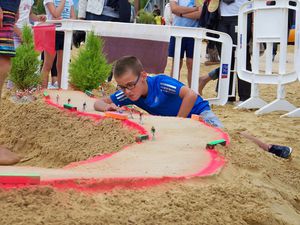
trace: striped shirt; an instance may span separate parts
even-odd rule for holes
[[[73,5],[73,0],[67,0],[65,1],[64,10],[62,12],[60,17],[63,19],[70,19],[71,15],[71,8]],[[44,4],[46,11],[48,21],[53,19],[53,15],[50,12],[47,6],[48,3],[53,3],[56,8],[60,5],[61,1],[62,0],[44,0]]]

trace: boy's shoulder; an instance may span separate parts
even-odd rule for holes
[[[168,80],[173,79],[173,78],[165,74],[157,74],[155,75],[149,75],[147,76],[151,78],[149,79],[155,80],[153,81],[158,82],[162,80]]]

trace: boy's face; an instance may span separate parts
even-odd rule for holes
[[[143,95],[147,95],[147,86],[146,81],[147,75],[145,72],[141,72],[138,76],[134,74],[131,70],[128,70],[121,76],[115,79],[118,85],[118,89],[122,90],[128,98],[132,101],[136,101]]]

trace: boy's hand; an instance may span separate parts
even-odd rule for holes
[[[1,6],[0,8],[0,27],[1,29],[3,25],[2,21],[3,23],[3,12]]]
[[[108,104],[105,108],[105,111],[115,111],[119,110],[119,106],[118,108],[114,103],[110,103],[112,104]]]

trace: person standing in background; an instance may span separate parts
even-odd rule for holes
[[[74,11],[73,1],[71,0],[44,0],[44,4],[48,20],[59,19],[76,19],[75,10]],[[57,65],[58,85],[59,89],[61,85],[62,63],[63,56],[64,38],[64,32],[60,31],[56,31],[55,47],[57,58]],[[42,85],[43,88],[47,88],[48,84],[48,79],[49,73],[51,69],[55,58],[55,54],[53,55],[45,51],[44,53],[45,61],[44,59],[44,64],[42,70],[42,76],[43,80]]]
[[[6,78],[11,69],[11,57],[14,57],[16,53],[15,50],[13,38],[13,31],[14,25],[18,17],[18,11],[20,3],[20,0],[1,0],[0,3],[0,108],[1,106],[1,95],[3,86]],[[20,161],[20,157],[6,148],[0,145],[0,165],[9,165],[14,164]]]
[[[195,0],[171,0],[170,5],[172,13],[175,14],[173,24],[174,26],[189,27],[198,27],[198,21],[200,17],[202,9],[202,6],[196,7]],[[194,38],[183,37],[181,45],[180,62],[180,67],[179,71],[181,70],[183,62],[184,54],[186,57],[186,64],[188,72],[188,84],[191,88],[191,81],[193,62],[194,40]],[[175,37],[172,36],[170,39],[169,48],[169,55],[172,59],[172,63],[171,76],[173,76],[174,55],[175,53]]]
[[[235,28],[238,24],[238,15],[240,7],[249,0],[221,0],[219,8],[220,15],[220,19],[217,27],[217,31],[223,32],[229,34],[233,41],[233,44],[236,45],[237,43],[237,34]],[[239,103],[243,102],[249,98],[251,93],[251,84],[247,82],[242,80],[238,78],[238,87]],[[214,80],[219,78],[220,67],[208,73],[210,74],[199,78],[199,93],[202,94],[202,91],[205,86],[210,80]],[[235,57],[235,48],[233,48],[232,55],[231,67],[231,71],[234,71]],[[246,64],[247,70],[251,70],[250,56],[249,49],[247,52],[247,60]],[[233,82],[234,73],[231,72],[230,77],[229,94],[231,94]],[[236,97],[229,97],[228,100],[230,103],[236,101]],[[220,56],[221,54],[221,45],[217,43],[217,48]],[[248,23],[248,42],[250,35],[250,27],[251,23]],[[234,95],[236,93],[232,93]]]
[[[92,20],[100,21],[121,22],[130,22],[131,14],[131,5],[128,0],[79,0],[78,17],[79,19]]]

